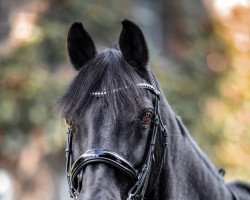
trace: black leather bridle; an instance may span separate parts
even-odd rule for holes
[[[125,173],[135,179],[135,183],[131,189],[129,190],[127,200],[143,200],[148,186],[150,174],[151,174],[152,164],[155,160],[154,155],[155,151],[155,147],[159,124],[163,129],[161,132],[164,138],[163,145],[163,156],[161,166],[165,163],[167,144],[167,129],[162,120],[159,109],[160,93],[156,86],[153,76],[150,73],[151,84],[143,83],[137,84],[138,88],[146,89],[150,91],[155,95],[154,108],[154,120],[152,121],[151,132],[151,140],[149,146],[148,152],[143,167],[139,170],[134,168],[132,164],[127,160],[116,153],[112,152],[108,150],[100,149],[95,149],[89,150],[82,154],[73,164],[72,151],[72,145],[73,131],[71,127],[69,127],[67,132],[68,136],[66,152],[66,172],[70,195],[72,198],[77,199],[78,194],[80,193],[82,182],[82,172],[86,166],[95,163],[103,163],[111,166]],[[107,92],[96,92],[92,95],[105,95]],[[153,186],[157,183],[158,177],[157,177]],[[117,92],[120,90],[115,90],[111,92]],[[159,170],[158,175],[159,177],[160,172]]]

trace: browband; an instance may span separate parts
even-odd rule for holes
[[[147,89],[151,91],[156,95],[159,96],[160,94],[160,93],[153,85],[146,83],[139,83],[136,85],[138,88],[142,88]],[[115,89],[111,91],[103,91],[99,92],[101,91],[92,92],[91,95],[96,96],[101,96],[109,94],[118,92],[122,90],[122,89],[126,89],[130,87],[129,86],[125,86],[127,87]]]

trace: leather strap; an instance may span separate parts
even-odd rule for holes
[[[90,150],[89,150],[83,154],[76,160],[72,166],[70,175],[71,177],[71,183],[73,187],[77,188],[77,183],[78,175],[87,165],[95,163],[104,163],[112,166],[126,173],[130,176],[135,179],[137,179],[138,172],[137,171],[125,158],[123,158],[117,154],[108,150],[94,149]]]

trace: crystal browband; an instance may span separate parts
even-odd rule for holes
[[[101,96],[109,94],[118,92],[122,90],[122,89],[126,89],[130,87],[126,86],[123,88],[121,88],[115,89],[109,92],[107,91],[102,91],[92,92],[91,95],[96,96]],[[150,84],[146,83],[140,83],[136,85],[136,86],[140,88],[144,88],[150,90],[156,94],[158,97],[160,94],[160,92],[154,87]]]

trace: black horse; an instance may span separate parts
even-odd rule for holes
[[[175,114],[166,100],[158,83],[150,71],[148,65],[149,55],[147,45],[142,32],[138,26],[129,20],[123,20],[119,43],[120,49],[106,49],[97,51],[92,39],[80,23],[74,23],[69,30],[67,41],[70,60],[78,73],[62,97],[58,100],[58,104],[69,126],[68,137],[68,146],[66,150],[67,166],[67,175],[70,193],[72,198],[83,200],[140,200],[144,199],[155,200],[250,200],[250,187],[246,184],[239,181],[228,184],[224,182],[223,177],[195,143],[181,121]]]

